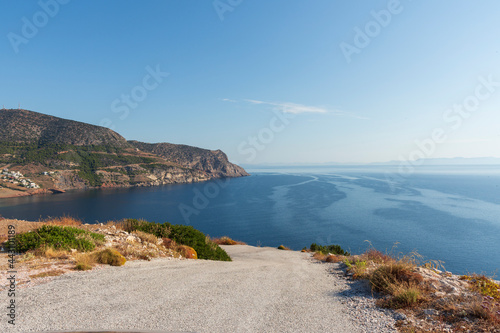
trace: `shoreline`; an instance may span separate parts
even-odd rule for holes
[[[230,177],[217,177],[205,179],[195,180],[187,182],[178,182],[155,184],[146,184],[146,183],[122,185],[108,184],[104,183],[103,185],[96,187],[79,187],[64,189],[51,188],[49,189],[37,189],[32,191],[28,190],[26,191],[16,190],[6,187],[0,187],[0,200],[3,199],[15,198],[42,195],[50,195],[59,194],[76,191],[98,190],[117,189],[123,189],[141,187],[156,187],[170,185],[183,185],[188,184],[201,183],[218,180],[223,181],[229,179],[252,176],[250,174],[249,175],[245,175]]]

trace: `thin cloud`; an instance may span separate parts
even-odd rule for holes
[[[219,100],[222,100],[220,101],[235,103],[238,101],[226,98],[223,98]]]
[[[253,104],[261,104],[273,106],[279,109],[283,112],[292,114],[311,113],[326,113],[330,112],[327,109],[319,107],[302,105],[303,104],[289,103],[284,103],[268,102],[256,100],[246,99],[245,101],[249,102]]]
[[[287,102],[283,103],[271,102],[249,99],[245,99],[245,101],[253,104],[262,105],[268,105],[280,110],[284,113],[294,114],[311,113],[328,114],[332,114],[336,116],[342,116],[349,117],[362,120],[369,120],[370,118],[362,116],[339,110],[330,110],[326,108],[322,107],[310,106],[299,104]]]

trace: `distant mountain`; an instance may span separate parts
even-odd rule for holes
[[[32,182],[44,189],[63,190],[75,188],[100,187],[141,186],[197,182],[217,178],[248,176],[247,172],[242,168],[229,162],[227,156],[220,150],[213,151],[190,146],[165,143],[152,144],[135,141],[128,141],[117,133],[107,128],[51,116],[31,111],[14,109],[0,109],[0,171],[5,168],[23,173],[30,181],[20,179],[0,179],[0,190],[4,188],[21,191],[35,191],[25,189],[20,185]]]
[[[454,158],[434,158],[420,159],[414,162],[415,165],[500,165],[500,158],[488,157],[474,158],[456,157]],[[369,165],[401,165],[402,161],[394,161],[385,162],[369,163]]]

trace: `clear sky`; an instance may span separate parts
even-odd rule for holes
[[[150,142],[173,142],[226,151],[232,161],[245,164],[284,163],[373,162],[424,157],[500,157],[500,1],[388,1],[282,0],[152,1],[42,0],[38,1],[3,1],[0,5],[0,103],[7,108],[21,108],[112,128],[127,138]]]

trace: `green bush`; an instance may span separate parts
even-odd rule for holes
[[[177,225],[172,225],[168,223],[161,224],[153,222],[149,222],[142,220],[129,219],[122,221],[121,226],[128,232],[136,231],[137,230],[150,233],[160,238],[169,238],[175,241],[176,243],[189,246],[195,249],[199,259],[204,259],[224,261],[231,261],[231,259],[225,251],[207,237],[200,231],[195,229],[191,226]]]
[[[147,233],[152,234],[160,238],[169,238],[171,232],[170,228],[170,224],[167,223],[163,224],[156,223],[143,220],[131,219],[124,219],[119,225],[126,231],[130,233],[134,231],[141,231]]]
[[[224,261],[231,261],[231,259],[225,251],[207,237],[200,231],[195,229],[191,226],[177,225],[171,225],[171,231],[170,238],[183,245],[187,245],[195,249],[199,259],[204,259]]]
[[[325,246],[314,243],[310,245],[310,250],[313,252],[320,252],[324,254],[328,254],[329,253],[339,255],[344,255],[349,257],[350,253],[342,249],[340,245],[331,245]]]
[[[55,249],[61,249],[65,250],[76,249],[83,252],[93,250],[96,245],[104,242],[104,236],[99,234],[93,233],[80,229],[72,227],[50,226],[47,225],[29,232],[19,234],[15,237],[19,253],[44,247],[51,247]]]

